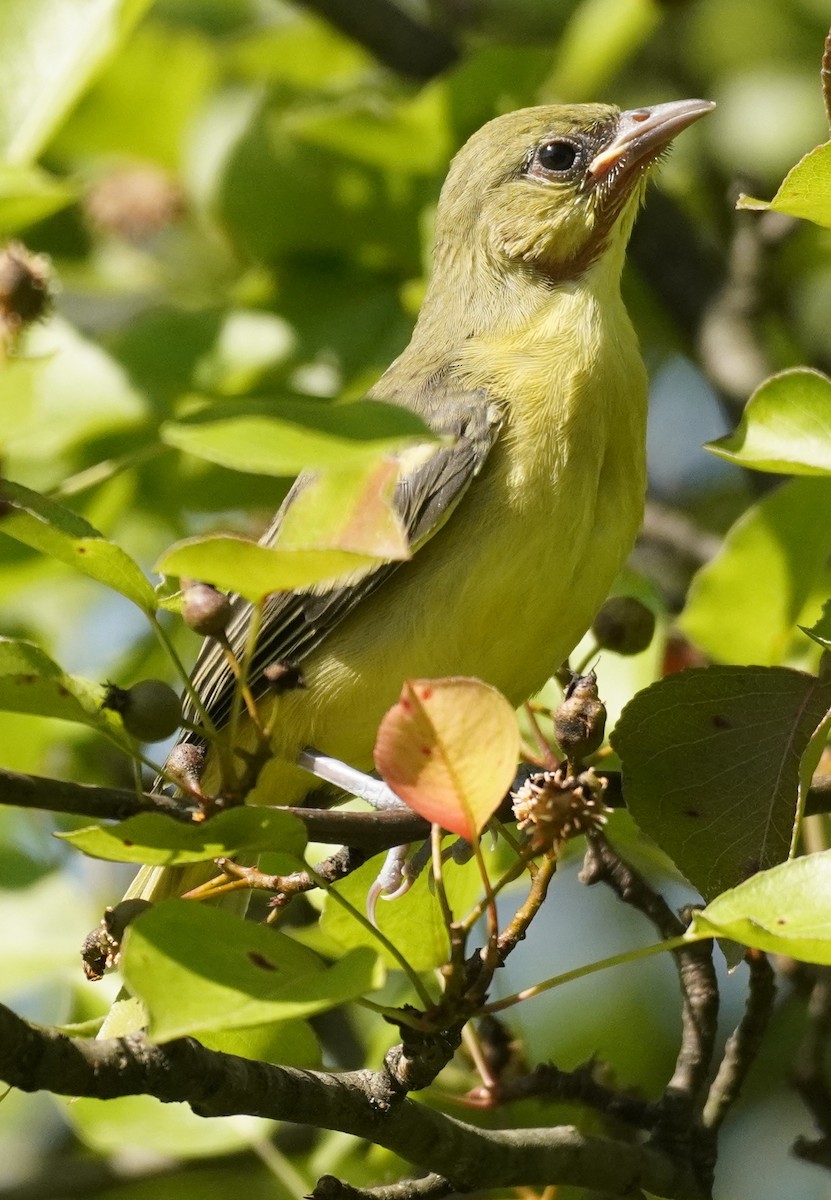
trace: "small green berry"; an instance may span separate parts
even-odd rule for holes
[[[655,628],[655,617],[652,611],[640,601],[630,596],[618,596],[607,599],[591,627],[599,648],[609,650],[622,655],[634,655],[646,649],[652,641]]]
[[[151,679],[140,681],[127,690],[109,683],[102,707],[117,712],[121,717],[126,731],[140,742],[159,742],[172,735],[181,724],[181,702],[179,697],[169,685],[159,680]]]

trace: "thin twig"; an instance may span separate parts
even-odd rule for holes
[[[831,1031],[831,970],[816,968],[815,981],[809,997],[807,1027],[797,1058],[792,1079],[793,1085],[810,1113],[822,1136],[817,1140],[798,1138],[793,1147],[794,1154],[806,1160],[831,1166],[831,1093],[826,1076],[826,1062],[828,1042]]]
[[[653,1143],[667,1150],[675,1157],[693,1156],[693,1130],[697,1124],[713,1057],[717,1027],[719,994],[712,958],[712,942],[683,944],[673,949],[682,993],[682,1037],[674,1071],[660,1103],[660,1115],[653,1132]],[[586,883],[606,882],[621,900],[635,908],[648,918],[663,937],[668,939],[683,934],[684,923],[655,891],[617,853],[599,830],[588,834],[588,848],[581,879]],[[709,1155],[707,1164],[696,1164],[703,1172],[709,1169]]]
[[[772,1012],[776,991],[775,976],[767,956],[759,950],[749,950],[745,956],[749,971],[748,995],[743,1016],[726,1044],[724,1054],[715,1079],[710,1087],[703,1114],[703,1126],[714,1131],[718,1130],[737,1098],[760,1049]]]
[[[307,1200],[437,1200],[459,1194],[451,1183],[442,1176],[431,1174],[420,1179],[403,1180],[397,1183],[377,1187],[363,1188],[355,1187],[330,1175],[322,1176]]]
[[[570,1071],[564,1071],[551,1064],[540,1064],[532,1072],[514,1079],[500,1081],[497,1103],[504,1104],[532,1097],[559,1103],[581,1103],[611,1119],[621,1121],[634,1127],[648,1130],[653,1127],[658,1115],[658,1105],[637,1096],[610,1088],[597,1081],[597,1063],[590,1062]]]

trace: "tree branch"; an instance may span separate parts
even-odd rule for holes
[[[652,1149],[583,1134],[571,1126],[493,1131],[478,1129],[407,1098],[387,1107],[375,1100],[376,1073],[364,1070],[338,1074],[285,1068],[208,1050],[189,1037],[156,1047],[142,1035],[102,1041],[74,1038],[27,1023],[4,1006],[0,1006],[0,1078],[28,1093],[46,1088],[55,1094],[104,1098],[149,1093],[164,1102],[186,1102],[200,1116],[252,1115],[349,1133],[390,1149],[423,1170],[438,1173],[460,1190],[560,1183],[622,1194],[641,1188],[661,1195],[693,1200],[702,1194],[683,1167],[679,1171],[666,1156]]]
[[[749,1071],[757,1056],[772,1013],[776,990],[774,973],[766,954],[757,950],[748,950],[745,956],[749,969],[749,992],[743,1016],[726,1044],[723,1058],[715,1079],[711,1085],[704,1111],[704,1123],[707,1128],[717,1130],[721,1125],[729,1109],[737,1098]]]
[[[99,820],[122,820],[142,813],[159,812],[186,823],[203,815],[198,807],[160,793],[140,793],[130,790],[82,784],[23,774],[0,768],[0,804],[88,817]],[[312,840],[336,844],[344,844],[375,853],[396,845],[429,837],[429,824],[407,809],[365,813],[296,807],[286,807],[282,810],[291,813],[303,821]]]
[[[381,62],[399,73],[415,80],[428,80],[453,64],[458,57],[458,49],[444,33],[420,23],[389,0],[307,0],[298,0],[303,6],[315,12],[347,36],[365,47]]]

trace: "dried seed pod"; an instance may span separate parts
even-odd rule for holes
[[[81,955],[86,978],[91,981],[99,981],[107,970],[116,965],[120,951],[123,938],[128,925],[151,906],[150,902],[139,898],[123,900],[114,907],[108,907],[105,911],[98,927],[87,934],[82,945]]]
[[[184,790],[189,791],[201,797],[202,793],[200,782],[200,777],[206,754],[206,746],[184,741],[178,743],[171,751],[165,762],[165,770],[168,777]]]
[[[630,596],[616,596],[606,601],[594,621],[592,630],[599,648],[606,649],[622,655],[634,655],[646,649],[651,643],[655,628],[655,617],[652,611],[640,601]]]
[[[606,709],[598,694],[596,677],[593,671],[584,676],[575,674],[566,688],[563,700],[553,714],[554,732],[555,739],[569,762],[579,762],[594,753],[602,743],[605,731]]]
[[[604,780],[598,778],[590,768],[575,776],[564,766],[554,771],[537,772],[530,776],[518,791],[513,794],[513,807],[519,828],[529,841],[533,850],[537,852],[555,850],[567,840],[603,826],[610,811],[603,801]]]
[[[51,273],[49,261],[43,256],[32,254],[22,243],[10,242],[0,253],[0,324],[5,332],[13,336],[25,326],[43,317],[51,305],[50,281]]]

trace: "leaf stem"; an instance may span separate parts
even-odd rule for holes
[[[342,907],[369,933],[379,942],[396,961],[408,977],[414,989],[425,1008],[430,1009],[434,1008],[434,1002],[419,976],[403,954],[372,922],[324,879],[309,868],[310,874],[324,891]]]
[[[609,957],[598,961],[563,973],[500,1000],[486,1005],[480,1010],[481,1014],[499,1012],[520,1002],[537,996],[558,986],[614,966],[636,961],[661,953],[679,949],[693,940],[704,940],[708,935],[692,938],[688,934]]]

